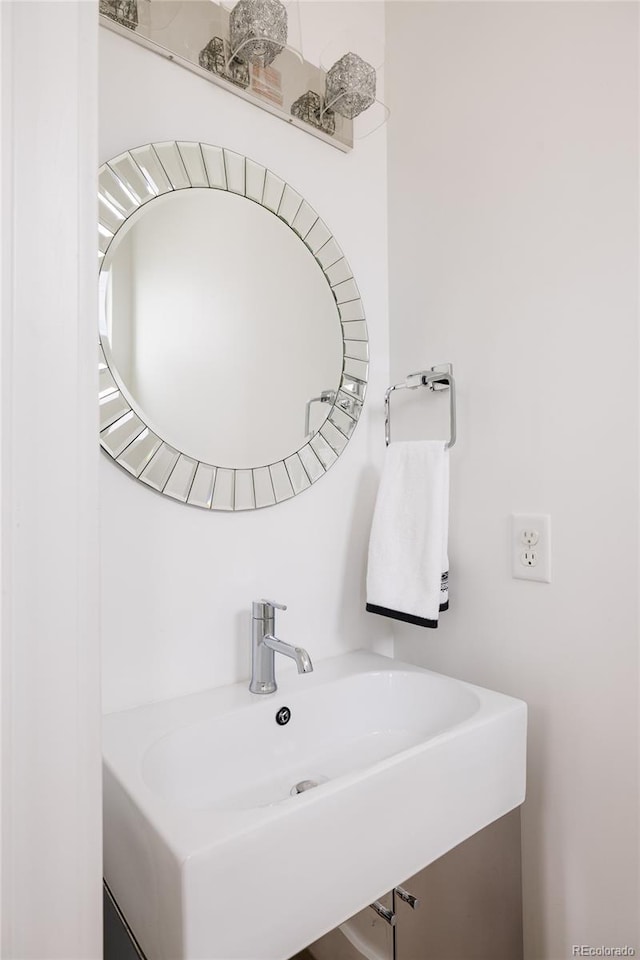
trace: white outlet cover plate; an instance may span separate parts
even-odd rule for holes
[[[551,549],[550,516],[546,514],[513,514],[511,526],[511,562],[513,578],[551,583]],[[525,538],[525,531],[537,531],[539,537],[532,547]],[[525,553],[534,553],[536,560],[535,565],[529,566],[522,560]]]

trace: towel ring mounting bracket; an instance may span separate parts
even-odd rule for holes
[[[450,450],[456,442],[456,413],[455,380],[453,374],[453,367],[451,362],[434,366],[427,370],[419,371],[411,374],[401,383],[390,386],[385,393],[384,400],[385,422],[385,443],[387,447],[390,442],[390,397],[393,392],[402,389],[415,389],[421,386],[426,386],[432,391],[449,390],[450,436],[446,446]]]

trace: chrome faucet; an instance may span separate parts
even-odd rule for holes
[[[277,688],[275,677],[275,652],[280,653],[295,660],[298,673],[310,673],[313,669],[311,658],[305,649],[282,642],[275,635],[275,609],[286,610],[286,606],[265,599],[252,602],[252,674],[249,690],[255,694],[269,694],[275,692]]]

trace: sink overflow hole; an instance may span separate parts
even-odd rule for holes
[[[294,796],[304,792],[318,786],[318,782],[310,779],[306,779],[301,781],[294,786],[291,790],[291,795]]]

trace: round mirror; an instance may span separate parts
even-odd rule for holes
[[[190,504],[213,509],[238,510],[271,505],[304,490],[323,475],[343,450],[359,417],[366,386],[368,353],[365,315],[348,263],[326,225],[293,189],[263,167],[230,151],[204,144],[170,142],[147,145],[115,158],[99,170],[101,444],[107,453],[135,477],[155,489]]]

